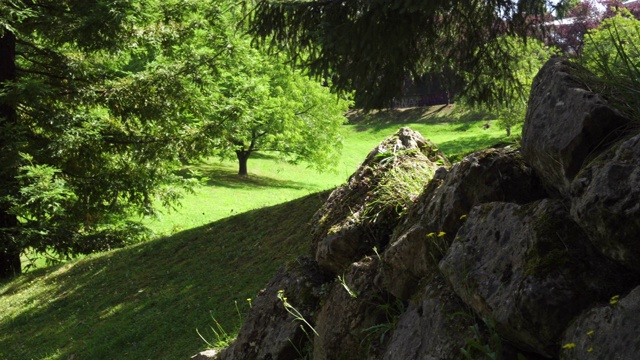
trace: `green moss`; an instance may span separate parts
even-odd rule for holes
[[[552,271],[567,264],[569,261],[566,251],[559,249],[553,249],[547,252],[538,252],[540,249],[536,249],[532,254],[527,254],[528,259],[525,265],[525,275],[541,278],[548,276]]]
[[[525,273],[527,275],[538,277],[545,277],[559,268],[567,265],[572,261],[567,248],[577,240],[572,236],[578,232],[573,229],[570,224],[571,220],[558,211],[548,211],[541,214],[532,214],[531,219],[536,240],[526,254]]]

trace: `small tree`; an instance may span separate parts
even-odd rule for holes
[[[486,84],[483,87],[491,87],[491,90],[500,95],[491,98],[503,100],[484,103],[480,107],[484,110],[497,116],[499,126],[506,130],[507,136],[511,136],[511,131],[514,126],[524,122],[526,108],[533,79],[545,62],[555,53],[554,49],[546,46],[540,41],[530,38],[525,41],[519,38],[509,36],[505,36],[498,39],[499,47],[506,50],[502,55],[508,67],[512,71],[508,81],[499,77],[495,77],[495,72],[491,71],[470,74],[465,72],[464,76],[470,81],[475,81]],[[468,101],[464,95],[461,99],[463,103]]]
[[[222,76],[223,81],[221,85],[224,101],[221,105],[220,115],[222,119],[223,135],[215,138],[218,144],[215,151],[221,157],[235,156],[239,163],[239,175],[248,176],[247,161],[255,151],[272,151],[277,153],[280,159],[293,163],[307,161],[320,170],[335,164],[343,141],[339,130],[346,119],[344,115],[348,108],[348,102],[337,98],[329,90],[290,67],[269,59],[259,51],[251,48],[247,42],[243,51],[236,48],[237,66],[226,70]]]

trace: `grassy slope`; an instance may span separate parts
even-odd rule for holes
[[[445,110],[425,117],[424,111],[416,110],[352,117],[352,124],[346,126],[346,140],[341,163],[336,174],[324,173],[277,163],[265,155],[249,161],[250,179],[240,179],[232,175],[237,171],[233,162],[210,162],[198,167],[213,180],[195,194],[186,198],[182,209],[150,224],[157,232],[173,235],[140,245],[104,254],[98,254],[61,266],[37,270],[8,283],[0,284],[0,359],[63,359],[108,358],[131,359],[156,358],[165,359],[186,358],[207,346],[196,334],[196,328],[211,340],[212,315],[228,330],[233,333],[240,323],[234,304],[236,300],[242,312],[247,306],[246,299],[253,296],[263,286],[282,263],[308,251],[307,223],[327,194],[311,194],[318,191],[332,188],[346,180],[372,147],[402,126],[409,126],[439,144],[446,153],[453,154],[488,146],[501,140],[504,132],[493,126],[488,130],[481,129],[486,120],[465,118],[458,122],[448,121]]]
[[[270,155],[257,154],[250,159],[248,165],[250,178],[244,179],[237,177],[237,164],[233,161],[220,161],[213,159],[193,167],[211,179],[206,186],[197,189],[195,194],[186,196],[182,207],[171,213],[163,215],[158,221],[147,221],[147,225],[160,234],[169,235],[182,230],[198,226],[238,213],[280,203],[316,192],[334,188],[346,181],[364,159],[370,150],[385,138],[394,133],[402,126],[407,126],[422,133],[427,138],[439,145],[446,154],[454,157],[472,150],[490,146],[502,140],[505,132],[497,127],[494,123],[477,114],[463,116],[455,122],[451,120],[450,107],[435,107],[427,109],[421,108],[405,110],[395,110],[366,115],[355,113],[350,115],[350,124],[344,126],[345,140],[340,161],[334,172],[327,171],[320,173],[304,166],[296,166],[275,161]],[[486,123],[494,124],[488,129],[481,127]]]
[[[309,219],[326,198],[327,192],[232,217],[169,237],[108,253],[95,255],[56,268],[39,270],[0,286],[0,359],[25,359],[36,358],[67,359],[74,355],[78,359],[143,359],[147,358],[162,359],[187,358],[206,346],[196,333],[197,328],[206,338],[214,337],[209,330],[213,323],[211,316],[215,317],[225,329],[233,331],[240,324],[233,301],[244,311],[248,305],[246,299],[251,297],[265,284],[281,264],[302,254],[308,253],[307,226]]]

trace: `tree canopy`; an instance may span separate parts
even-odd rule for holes
[[[269,151],[278,158],[293,163],[297,163],[303,160],[320,170],[328,168],[335,163],[341,147],[340,127],[346,119],[344,115],[348,109],[349,102],[339,98],[319,82],[309,78],[297,70],[285,64],[281,56],[274,55],[268,56],[264,51],[251,47],[251,39],[243,32],[228,26],[228,39],[233,48],[233,61],[218,69],[218,82],[219,98],[216,105],[216,117],[225,121],[219,121],[220,136],[215,135],[213,153],[223,158],[236,157],[239,162],[239,175],[247,175],[247,160],[255,151]],[[235,17],[237,22],[240,18],[239,12]]]
[[[16,270],[15,253],[27,247],[43,252],[49,249],[62,256],[107,249],[127,242],[140,233],[138,227],[126,220],[133,213],[152,213],[155,198],[167,206],[178,199],[177,187],[188,186],[190,181],[177,177],[173,171],[179,164],[179,154],[193,154],[194,148],[203,146],[201,133],[209,106],[204,98],[206,76],[214,66],[213,54],[187,54],[183,48],[205,24],[185,21],[198,9],[182,7],[177,12],[174,8],[181,2],[97,1],[13,1],[0,3],[3,14],[9,14],[2,22],[2,50],[11,54],[7,65],[15,71],[3,75],[0,98],[3,108],[0,138],[0,154],[3,163],[0,214],[3,224],[0,245],[0,259],[15,259],[0,265],[0,276]]]
[[[599,90],[611,102],[626,115],[633,119],[640,119],[640,98],[637,91],[640,86],[640,65],[638,61],[640,54],[640,22],[630,9],[620,8],[614,16],[604,19],[597,28],[589,30],[585,37],[584,48],[580,59],[582,64],[598,76],[602,84]]]
[[[159,206],[176,206],[183,191],[188,191],[197,181],[177,174],[183,162],[208,156],[230,136],[242,138],[234,127],[250,122],[279,123],[280,119],[310,121],[305,115],[327,107],[311,106],[327,99],[326,95],[300,90],[312,87],[294,72],[286,72],[265,58],[245,64],[242,57],[251,50],[238,25],[242,11],[235,2],[212,0],[201,1],[179,0],[127,0],[106,2],[98,0],[46,0],[42,1],[0,0],[0,160],[4,166],[0,169],[0,278],[20,272],[20,254],[25,248],[67,256],[107,249],[134,241],[144,236],[143,228],[129,219],[138,214],[153,214]],[[236,92],[242,84],[225,82],[243,71],[250,80],[256,71],[262,75],[242,118],[230,116],[237,102],[246,100]],[[299,155],[314,161],[312,148],[306,147]],[[283,129],[272,124],[270,138],[276,138]],[[277,104],[271,99],[278,90],[282,93]],[[290,139],[305,134],[305,130],[287,135]],[[337,119],[332,111],[321,119]],[[263,95],[257,90],[269,86]]]
[[[548,59],[558,51],[546,45],[538,39],[530,38],[525,41],[520,38],[512,36],[505,36],[498,39],[501,47],[508,50],[505,54],[503,60],[511,70],[511,76],[518,81],[514,84],[509,82],[510,78],[497,77],[488,67],[481,67],[477,74],[461,73],[466,78],[489,84],[496,88],[502,95],[501,99],[485,103],[479,106],[484,110],[497,116],[499,126],[507,131],[507,136],[511,136],[511,128],[524,122],[527,104],[533,79],[540,69]],[[468,102],[467,97],[473,97],[473,88],[459,98],[463,103]]]
[[[506,0],[476,1],[472,0],[452,1],[441,0],[427,1],[414,0],[408,1],[365,0],[271,1],[266,0],[259,2],[251,18],[252,33],[258,37],[261,43],[276,51],[288,51],[300,65],[308,69],[312,75],[330,80],[334,89],[341,91],[355,90],[356,104],[368,109],[388,106],[394,98],[400,94],[404,74],[419,75],[452,69],[456,72],[477,73],[480,68],[489,69],[514,83],[518,80],[510,77],[510,67],[503,61],[505,50],[497,39],[504,35],[524,35],[538,29],[537,22],[546,11],[545,0],[518,1]],[[470,100],[477,102],[500,98],[506,95],[482,82],[459,78],[457,83],[465,89],[474,89]]]
[[[258,51],[247,46],[243,57],[234,68],[222,74],[222,93],[226,101],[227,107],[223,116],[228,120],[221,124],[222,136],[217,137],[214,152],[222,157],[236,156],[239,162],[239,175],[248,175],[247,160],[256,151],[268,151],[274,153],[279,158],[294,164],[303,160],[320,170],[328,168],[336,161],[342,146],[340,127],[346,120],[344,115],[348,109],[349,102],[337,98],[329,90],[290,67],[277,62],[269,62],[269,59]]]

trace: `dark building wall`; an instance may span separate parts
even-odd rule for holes
[[[394,100],[393,108],[418,107],[452,103],[454,92],[451,88],[450,81],[454,75],[450,73],[439,73],[426,75],[419,79],[413,79],[409,74],[405,75],[402,97]]]

